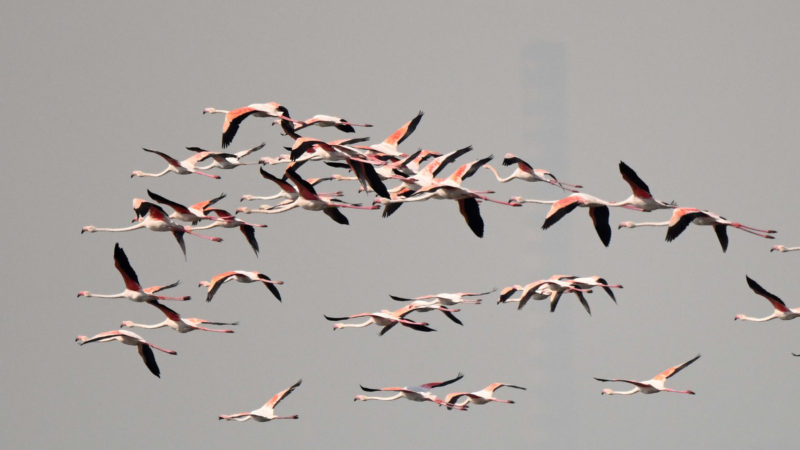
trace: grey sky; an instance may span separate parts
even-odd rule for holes
[[[800,394],[791,389],[800,369],[796,322],[734,323],[734,314],[768,315],[770,305],[747,288],[745,273],[793,307],[800,305],[794,276],[800,255],[768,253],[772,244],[799,245],[796,168],[800,100],[796,2],[513,2],[498,6],[475,2],[459,7],[413,2],[345,2],[323,5],[254,1],[232,7],[222,2],[94,3],[77,7],[56,2],[7,4],[0,25],[4,88],[0,111],[7,156],[0,179],[7,202],[3,244],[6,298],[0,331],[6,345],[0,371],[3,381],[0,444],[5,448],[275,447],[280,448],[484,448],[491,445],[509,448],[786,448]],[[281,102],[299,119],[322,112],[376,125],[357,134],[379,141],[422,109],[426,116],[400,150],[475,148],[459,164],[494,153],[496,167],[509,151],[602,199],[621,200],[631,193],[616,168],[621,159],[635,169],[659,199],[711,210],[747,225],[780,230],[773,242],[731,229],[729,251],[723,254],[710,227],[690,227],[674,243],[664,243],[664,229],[616,230],[617,222],[666,220],[670,213],[611,210],[611,246],[603,248],[584,209],[573,212],[547,231],[540,230],[547,206],[480,205],[487,232],[482,240],[470,233],[453,202],[407,204],[388,220],[371,211],[345,211],[352,225],[340,226],[321,214],[301,211],[245,219],[270,225],[256,233],[263,252],[257,259],[237,230],[213,230],[224,242],[217,244],[187,236],[187,261],[169,235],[151,232],[78,234],[82,225],[125,227],[132,217],[131,200],[152,191],[187,204],[227,192],[221,207],[234,210],[242,193],[270,194],[277,190],[251,167],[219,172],[221,181],[192,175],[130,180],[131,170],[160,171],[164,163],[141,146],[184,157],[186,145],[218,148],[222,116],[202,116],[202,107],[232,108],[266,100]],[[399,328],[380,338],[374,328],[335,331],[322,315],[345,315],[399,306],[387,296],[483,290],[544,278],[556,273],[597,274],[623,286],[615,306],[601,291],[590,294],[591,317],[570,297],[552,315],[541,301],[519,311],[486,295],[483,304],[462,306],[463,328],[434,313],[415,316],[439,331],[430,334]],[[112,260],[114,242],[120,242],[145,286],[182,280],[174,295],[193,295],[193,301],[169,305],[188,317],[242,321],[233,335],[135,329],[149,341],[177,351],[177,356],[156,354],[163,378],[150,376],[133,349],[115,343],[77,346],[73,337],[117,328],[122,319],[153,324],[163,319],[155,308],[120,300],[75,299],[77,291],[117,292],[123,287]],[[353,403],[359,386],[410,385],[451,378],[461,370],[465,379],[436,393],[477,390],[495,380],[526,386],[528,391],[497,391],[517,404],[476,406],[465,413],[408,401]],[[703,357],[670,381],[670,386],[698,394],[602,398],[596,377],[645,379],[700,352]],[[259,270],[285,282],[281,304],[257,285],[228,284],[207,304],[197,282],[229,269]],[[254,409],[299,378],[304,383],[278,407],[279,414],[300,414],[300,420],[269,423],[218,423],[217,415]],[[277,155],[289,141],[264,119],[247,119],[230,148],[237,151],[264,141],[268,145],[255,156]],[[495,197],[560,198],[564,193],[542,183],[497,183],[487,170],[464,183],[471,188],[496,190]],[[327,184],[326,190],[343,189],[351,201],[371,202],[351,184]],[[326,174],[328,167],[310,164],[300,170],[305,177]],[[317,128],[304,134],[332,139],[342,134]]]

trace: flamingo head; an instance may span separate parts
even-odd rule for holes
[[[82,227],[81,232],[82,235],[84,232],[88,232],[92,233],[96,231],[96,229],[95,227],[91,225],[87,225],[87,226]]]
[[[202,113],[205,114],[211,114],[219,112],[216,108],[211,107],[207,107],[203,109]]]
[[[251,212],[251,210],[247,207],[240,207],[235,210],[235,212],[236,214],[241,213],[246,214],[250,214]]]
[[[120,327],[131,327],[133,322],[131,321],[123,321],[122,323],[121,321]]]
[[[745,316],[743,315],[745,314],[737,314],[734,318],[734,320],[743,320]]]
[[[77,297],[86,297],[90,296],[90,292],[88,291],[80,291],[77,295]]]
[[[337,330],[341,328],[343,328],[343,324],[339,323],[335,323],[337,324],[334,324],[333,329],[334,331]]]
[[[80,335],[75,338],[75,341],[79,343],[79,345],[83,345],[86,341],[88,339],[87,337],[83,335]]]
[[[610,395],[614,392],[610,389],[606,388],[601,391],[601,395]]]
[[[509,199],[508,203],[519,203],[519,204],[523,203],[523,197],[521,196],[514,196]]]
[[[770,250],[770,252],[777,251],[781,252],[785,252],[785,246],[783,245],[774,245]]]
[[[357,400],[366,401],[366,396],[364,395],[357,395],[356,397],[355,395],[354,401],[359,401]]]
[[[632,222],[626,221],[628,222],[622,222],[618,225],[618,229],[627,228],[635,228],[635,224]]]
[[[136,177],[141,177],[143,176],[143,172],[140,170],[134,170],[131,174],[130,176],[131,178]]]
[[[210,282],[204,280],[199,282],[198,287],[208,287],[210,284]]]

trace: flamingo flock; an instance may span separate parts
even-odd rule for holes
[[[463,164],[446,176],[441,174],[447,166],[474,149],[470,146],[446,153],[420,149],[412,153],[400,146],[421,125],[422,111],[377,144],[365,144],[367,138],[352,138],[326,141],[297,133],[311,133],[318,127],[329,127],[348,134],[373,124],[351,122],[335,115],[317,114],[303,121],[291,118],[288,108],[274,101],[225,110],[205,107],[203,114],[224,114],[220,147],[229,148],[246,117],[267,117],[282,130],[282,139],[291,140],[283,153],[246,161],[252,153],[268,148],[266,142],[235,152],[209,150],[198,147],[186,147],[192,154],[181,160],[158,150],[142,149],[166,160],[168,167],[152,174],[135,169],[130,177],[161,177],[171,172],[181,175],[197,174],[218,181],[221,177],[212,171],[221,170],[247,173],[249,164],[260,166],[255,175],[277,185],[281,192],[269,196],[242,194],[240,201],[279,201],[254,208],[238,207],[233,214],[217,205],[226,199],[225,193],[189,205],[145,189],[151,201],[133,198],[134,225],[121,228],[82,227],[81,233],[134,231],[141,228],[172,233],[186,258],[185,234],[220,243],[223,238],[201,234],[196,231],[238,227],[257,259],[262,257],[256,235],[268,224],[243,221],[237,214],[280,214],[296,208],[322,212],[341,226],[351,223],[342,210],[383,210],[382,216],[387,219],[404,204],[433,200],[455,200],[470,233],[481,239],[487,230],[479,205],[492,204],[515,208],[527,203],[550,205],[541,228],[546,231],[578,207],[587,208],[594,228],[604,248],[611,244],[610,214],[617,207],[648,214],[664,208],[672,213],[670,220],[649,222],[621,222],[617,228],[667,227],[666,241],[673,241],[691,224],[712,226],[724,253],[728,247],[727,228],[734,228],[762,238],[774,239],[775,230],[756,228],[728,220],[713,212],[655,199],[648,185],[627,163],[619,161],[618,169],[632,194],[621,201],[608,201],[582,191],[583,185],[563,183],[547,169],[536,168],[518,156],[507,152],[501,164],[517,167],[505,178],[491,164],[492,154]],[[322,315],[325,320],[336,322],[332,330],[377,326],[381,336],[399,324],[412,331],[435,332],[428,322],[418,320],[421,314],[437,310],[461,327],[465,325],[456,315],[464,305],[482,305],[482,297],[496,292],[496,288],[480,292],[448,292],[407,297],[389,295],[404,306],[347,315]],[[178,282],[144,288],[119,242],[114,247],[114,265],[122,277],[125,289],[113,295],[79,291],[78,298],[122,298],[156,307],[165,319],[152,325],[123,320],[119,327],[147,329],[170,328],[182,334],[198,330],[230,335],[235,330],[213,326],[235,326],[239,323],[185,317],[160,302],[168,300],[187,301],[190,295],[171,297],[158,294],[163,290],[178,287]],[[623,288],[598,275],[583,276],[559,274],[523,284],[512,284],[501,289],[496,303],[517,303],[518,311],[531,301],[547,300],[552,313],[562,298],[575,296],[588,315],[592,314],[586,295],[600,288],[617,304],[615,289]],[[403,398],[416,402],[430,402],[449,410],[466,411],[470,405],[483,405],[491,402],[513,404],[516,400],[496,398],[494,392],[502,387],[524,391],[526,387],[495,381],[477,391],[454,391],[440,398],[431,391],[457,382],[465,376],[461,373],[452,379],[413,386],[370,388],[360,385],[362,392],[391,392],[391,396],[356,395],[354,401],[390,401]],[[526,199],[518,195],[505,202],[492,197],[491,187],[469,188],[464,185],[483,167],[492,172],[498,184],[515,181],[540,182],[548,189],[556,189],[563,197],[550,200]],[[142,360],[153,375],[162,376],[152,349],[173,355],[177,352],[156,346],[130,330],[120,329],[75,338],[80,345],[114,340],[137,347]],[[210,302],[226,282],[260,283],[281,303],[283,299],[277,287],[284,283],[256,270],[227,270],[197,284],[206,289],[206,302]],[[683,363],[669,368],[649,380],[594,378],[599,381],[633,384],[629,391],[601,390],[604,395],[668,392],[695,394],[691,391],[667,389],[665,381],[700,358],[700,354]],[[253,411],[219,415],[220,420],[264,422],[279,419],[298,419],[299,415],[276,416],[275,407],[302,384],[300,380],[276,394],[261,407]],[[775,310],[768,316],[759,318],[737,314],[735,320],[750,321],[788,320],[800,316],[800,308],[789,309],[782,300],[747,276],[745,280],[754,293],[767,299]],[[319,183],[357,181],[357,190],[375,198],[364,204],[345,201],[343,190],[316,192]],[[324,164],[335,170],[344,170],[317,179],[306,178],[299,173],[305,164]],[[788,252],[800,249],[776,244],[769,251]],[[246,126],[258,127],[256,120]]]

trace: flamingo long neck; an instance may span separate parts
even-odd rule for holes
[[[338,328],[359,328],[367,326],[375,322],[373,318],[370,318],[364,322],[355,324],[349,323],[342,323],[338,325]]]
[[[547,200],[527,199],[519,199],[518,203],[525,203],[546,204],[553,204],[557,201],[553,200]]]
[[[101,298],[126,298],[126,293],[124,290],[123,292],[115,294],[99,294],[88,292],[84,293],[83,295],[84,297]]]
[[[405,395],[401,392],[389,397],[366,396],[362,396],[358,397],[363,401],[372,400],[386,401],[390,401],[398,399],[404,396]]]
[[[736,318],[739,320],[746,321],[760,322],[764,322],[772,320],[778,317],[778,316],[777,312],[774,313],[768,316],[759,318],[755,317],[745,316],[747,315],[740,315]]]
[[[638,227],[649,226],[658,227],[665,226],[669,226],[670,222],[668,221],[664,221],[660,222],[646,222],[632,223],[632,224],[631,228]]]
[[[133,176],[142,177],[160,177],[167,174],[168,173],[172,170],[171,166],[169,166],[161,172],[157,173],[148,173],[140,171],[135,172],[131,175]]]
[[[140,222],[129,227],[119,228],[107,228],[99,227],[93,228],[92,232],[125,232],[135,230],[146,226],[144,222]]]
[[[636,393],[640,391],[639,387],[635,387],[628,391],[617,391],[609,390],[605,393],[608,395],[631,395]]]
[[[167,320],[165,320],[159,323],[150,325],[131,322],[127,322],[126,325],[128,327],[133,327],[150,329],[154,329],[164,327],[169,325]]]
[[[498,182],[503,183],[509,182],[510,181],[515,178],[514,174],[513,173],[509,176],[504,178],[500,176],[497,170],[492,166],[488,164],[487,164],[483,166],[485,167],[491,171],[495,176]]]

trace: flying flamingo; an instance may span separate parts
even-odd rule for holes
[[[435,331],[434,329],[428,327],[428,323],[424,322],[416,322],[403,318],[415,309],[405,307],[395,311],[391,311],[384,309],[379,312],[369,313],[361,313],[343,317],[334,317],[323,315],[327,320],[339,322],[345,320],[363,317],[369,317],[366,321],[357,324],[341,323],[334,324],[333,330],[350,327],[355,328],[359,328],[374,324],[382,328],[379,335],[383,335],[399,323],[404,326],[420,331],[426,332]]]
[[[234,270],[220,273],[216,275],[209,281],[200,281],[198,286],[204,286],[208,288],[208,293],[206,299],[209,303],[222,284],[226,282],[233,281],[244,283],[260,282],[275,296],[278,301],[282,300],[279,292],[275,285],[281,285],[284,281],[274,281],[264,274],[259,272],[253,271]]]
[[[504,387],[526,390],[525,387],[499,382],[495,382],[478,391],[472,392],[454,392],[447,395],[444,401],[450,404],[464,407],[471,402],[475,404],[482,405],[491,402],[498,402],[511,404],[516,403],[512,400],[505,400],[494,397],[494,391],[499,388]],[[458,398],[463,396],[467,397],[462,403],[457,404]]]
[[[610,389],[603,389],[601,394],[610,395],[629,395],[641,392],[644,394],[651,394],[664,391],[669,392],[688,394],[694,395],[695,394],[692,390],[681,391],[668,388],[664,386],[666,380],[676,374],[681,370],[698,359],[700,356],[699,354],[690,360],[679,365],[668,368],[651,379],[644,381],[639,381],[624,379],[611,379],[593,378],[602,382],[621,382],[633,384],[634,388],[628,391],[614,391]]]
[[[190,157],[180,161],[162,152],[145,148],[142,149],[145,151],[157,154],[167,161],[168,167],[161,172],[157,173],[146,173],[140,170],[136,170],[131,173],[131,178],[136,177],[159,177],[171,172],[184,175],[193,173],[220,180],[220,176],[206,173],[201,171],[194,166],[211,156],[209,152],[200,152]]]
[[[225,329],[214,329],[205,327],[202,325],[237,325],[239,322],[215,322],[197,318],[183,318],[175,311],[157,302],[150,303],[163,312],[167,319],[159,323],[150,325],[137,323],[130,321],[123,321],[120,326],[123,327],[134,327],[150,329],[160,328],[165,326],[173,329],[181,333],[185,333],[197,330],[227,333],[233,333],[233,330]]]
[[[389,401],[395,400],[404,397],[409,400],[419,402],[429,401],[452,408],[462,410],[466,410],[466,406],[453,405],[445,402],[432,393],[431,389],[448,385],[463,378],[463,373],[458,373],[457,377],[452,379],[440,382],[431,382],[417,386],[372,388],[365,387],[360,385],[361,389],[367,392],[376,392],[380,391],[389,392],[396,392],[395,395],[388,397],[379,397],[363,395],[357,395],[353,401],[366,401],[370,400]]]
[[[275,102],[267,102],[269,103],[253,104],[228,111],[209,107],[203,109],[203,114],[225,114],[225,117],[222,129],[222,147],[226,148],[232,141],[242,121],[248,117],[275,117],[292,122],[297,122],[289,117],[289,112],[287,108]]]
[[[153,286],[143,289],[140,284],[136,273],[132,267],[123,249],[116,242],[114,250],[114,260],[115,266],[122,277],[125,285],[125,290],[116,294],[98,294],[87,291],[82,291],[77,294],[77,297],[112,298],[126,298],[135,302],[145,302],[152,303],[158,300],[174,300],[181,301],[190,300],[191,296],[173,297],[154,295],[162,290],[177,286],[180,282],[176,282],[165,286]]]
[[[148,195],[156,202],[170,206],[175,211],[168,217],[178,220],[195,224],[203,219],[214,220],[214,218],[206,215],[205,209],[213,205],[226,196],[224,193],[214,198],[196,203],[187,207],[179,203],[172,201],[147,189]]]
[[[357,204],[351,204],[318,195],[310,183],[303,179],[291,168],[287,168],[286,175],[297,187],[299,196],[293,202],[285,204],[268,209],[263,209],[254,211],[245,207],[237,208],[237,212],[249,213],[253,212],[266,213],[280,213],[298,207],[312,211],[322,211],[337,223],[345,225],[349,224],[347,217],[342,214],[339,208],[370,209],[378,209],[379,205],[361,206]]]
[[[642,222],[638,223],[630,222],[621,222],[618,228],[632,228],[644,226],[668,226],[666,241],[671,241],[678,237],[690,224],[701,225],[709,225],[713,227],[724,253],[727,249],[728,245],[727,227],[730,226],[761,237],[769,239],[775,239],[771,234],[776,233],[776,230],[764,230],[751,227],[735,222],[730,221],[719,215],[710,211],[695,209],[697,208],[675,208],[670,221],[658,222]]]
[[[276,419],[298,419],[299,415],[283,416],[279,416],[275,415],[274,410],[278,403],[295,390],[301,384],[302,378],[288,388],[276,394],[260,408],[249,412],[244,412],[227,415],[224,414],[219,416],[219,420],[233,420],[243,422],[252,419],[258,422],[265,422]]]
[[[790,320],[800,316],[800,307],[794,308],[788,308],[782,300],[777,296],[767,291],[748,276],[746,276],[746,280],[749,287],[757,294],[767,299],[772,305],[774,309],[773,313],[770,315],[765,317],[759,318],[750,317],[743,314],[737,314],[734,319],[735,320],[762,322],[772,320],[777,318],[783,320]]]
[[[411,133],[413,133],[421,120],[424,113],[421,111],[411,120],[402,126],[380,143],[369,146],[357,146],[357,148],[384,155],[388,155],[402,157],[402,153],[398,151],[398,145],[404,141]]]
[[[198,147],[186,147],[186,149],[198,153],[207,152],[213,161],[208,165],[203,167],[199,167],[200,170],[208,170],[213,168],[228,169],[226,170],[233,169],[240,166],[260,164],[260,161],[250,162],[243,162],[241,159],[253,152],[259,150],[265,146],[265,142],[258,145],[235,153],[207,151]]]
[[[415,300],[394,312],[401,316],[402,316],[406,310],[411,311],[428,312],[437,310],[441,312],[452,321],[463,326],[463,323],[453,313],[459,312],[461,309],[455,309],[447,308],[441,304],[435,299],[433,300]]]
[[[240,201],[249,200],[260,200],[265,201],[280,198],[286,199],[275,206],[284,206],[296,200],[299,195],[297,191],[292,184],[267,172],[263,168],[259,168],[262,177],[277,184],[281,191],[277,194],[270,196],[257,196],[246,194],[241,197]],[[312,187],[323,181],[331,180],[335,177],[321,177],[306,180]],[[343,192],[339,191],[334,193],[318,193],[320,197],[330,198],[335,197],[342,196]]]
[[[590,289],[594,287],[601,287],[616,304],[616,299],[612,288],[623,288],[623,286],[619,284],[610,285],[604,278],[594,275],[593,276],[577,277],[571,279],[570,282],[573,286],[586,289]]]
[[[446,306],[453,306],[459,304],[480,304],[482,299],[467,299],[464,297],[474,297],[486,295],[492,293],[496,290],[494,288],[493,290],[481,293],[462,292],[452,293],[440,293],[420,296],[412,298],[407,298],[391,295],[390,296],[393,300],[400,301],[433,300],[435,300],[438,304]]]
[[[75,340],[81,345],[93,342],[109,342],[115,340],[128,345],[134,345],[138,347],[138,351],[148,369],[156,376],[160,378],[160,370],[156,362],[152,349],[153,348],[169,354],[176,355],[177,352],[160,347],[148,342],[137,334],[127,330],[113,330],[100,333],[90,338],[82,335],[77,336]]]
[[[414,195],[417,190],[432,183],[437,175],[450,163],[454,161],[462,155],[472,150],[472,146],[468,146],[448,153],[443,155],[426,150],[419,152],[420,154],[433,155],[437,155],[434,159],[422,168],[413,173],[401,178],[402,184],[392,190],[390,199],[376,199],[385,206],[382,216],[386,218],[392,214],[403,204],[403,200],[409,198]],[[475,229],[482,230],[482,222],[478,209],[478,214],[477,218],[471,219],[475,225]],[[410,169],[411,165],[406,168]]]
[[[593,222],[596,232],[604,246],[608,247],[611,237],[611,229],[609,225],[609,206],[616,206],[612,203],[584,193],[575,193],[554,202],[546,201],[525,200],[526,202],[541,203],[553,203],[547,214],[541,229],[547,229],[557,222],[563,217],[577,207],[588,207],[590,216]]]
[[[446,179],[442,180],[434,180],[419,189],[412,195],[402,199],[390,200],[375,200],[382,203],[423,201],[430,199],[450,199],[458,202],[460,212],[469,227],[477,237],[483,237],[484,225],[480,212],[478,200],[489,201],[509,206],[521,206],[515,202],[504,202],[490,198],[479,192],[470,190],[461,186],[462,180],[474,174],[478,168],[490,160],[492,156],[485,158],[463,165]]]
[[[498,303],[511,302],[518,302],[518,310],[523,308],[529,300],[541,300],[550,297],[550,311],[554,311],[561,297],[564,292],[575,292],[586,311],[591,315],[590,309],[588,303],[580,292],[592,292],[588,289],[574,286],[570,280],[565,280],[565,275],[555,275],[547,279],[537,280],[524,286],[514,285],[505,288],[502,293]],[[521,296],[516,300],[508,298],[516,291],[521,291]]]
[[[632,195],[623,201],[615,203],[614,206],[618,206],[629,205],[641,211],[648,212],[658,209],[675,208],[676,206],[674,202],[667,203],[657,200],[653,197],[647,184],[639,177],[635,171],[621,160],[618,167],[623,178],[630,186],[632,190]]]
[[[774,245],[770,250],[770,252],[776,251],[781,252],[785,252],[796,251],[800,250],[800,246],[791,247],[787,247],[783,245]]]
[[[363,127],[371,127],[374,125],[368,124],[353,123],[339,117],[321,114],[318,114],[308,119],[296,122],[293,130],[298,131],[306,127],[314,125],[321,127],[334,127],[344,132],[351,133],[355,132],[354,126]],[[281,121],[278,118],[276,122]]]
[[[500,176],[497,170],[489,164],[482,166],[493,172],[497,180],[501,183],[505,183],[515,179],[531,182],[546,182],[553,185],[572,192],[579,192],[575,189],[582,189],[581,185],[575,185],[559,182],[555,176],[550,171],[543,169],[535,169],[529,164],[512,153],[507,153],[502,162],[503,166],[517,165],[517,167],[509,176],[504,178]]]
[[[259,246],[255,236],[255,227],[267,227],[267,225],[250,223],[240,220],[225,210],[217,208],[207,208],[203,211],[207,213],[214,213],[218,218],[208,225],[193,228],[196,230],[202,230],[216,227],[231,228],[239,228],[256,255],[257,257],[259,253]]]
[[[165,232],[168,231],[172,233],[179,245],[184,256],[186,256],[186,251],[183,237],[184,233],[216,242],[222,241],[222,238],[203,235],[195,232],[195,228],[180,225],[172,221],[163,209],[159,206],[153,203],[147,202],[142,199],[135,198],[133,202],[136,215],[143,218],[139,222],[128,227],[120,228],[103,228],[90,225],[82,227],[81,234],[87,232],[91,233],[98,232],[125,232],[143,228],[153,231]]]
[[[350,169],[355,175],[365,191],[371,188],[378,195],[385,198],[390,198],[389,193],[375,167],[388,164],[384,160],[373,156],[362,154],[357,148],[341,144],[342,141],[325,142],[314,138],[300,136],[284,127],[288,135],[295,140],[290,152],[290,159],[298,164],[311,160],[320,160],[336,167],[343,166]],[[296,171],[299,166],[289,164]]]

